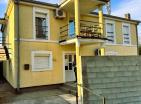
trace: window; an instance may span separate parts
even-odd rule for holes
[[[129,24],[123,24],[122,30],[123,28],[122,33],[123,31],[123,44],[127,45],[130,44],[130,28]]]
[[[43,9],[35,8],[34,8],[33,12],[34,10],[34,25],[33,23],[34,27],[34,35],[35,39],[44,39],[49,40],[49,20],[48,11]]]
[[[69,37],[74,37],[75,35],[75,25],[74,20],[70,20],[69,23]]]
[[[111,43],[111,44],[115,43],[115,24],[111,22],[107,22],[106,25],[106,32],[107,38],[111,40],[112,41],[107,41],[107,43]]]
[[[52,52],[45,51],[41,51],[41,52],[36,51],[32,53],[32,70],[34,71],[38,71],[51,70],[52,66]]]

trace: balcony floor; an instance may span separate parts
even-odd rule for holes
[[[80,43],[81,44],[92,44],[99,43],[103,43],[108,39],[104,38],[93,38],[83,37],[77,36],[73,38],[60,41],[58,42],[62,45],[75,44],[76,40],[77,40],[77,38]]]

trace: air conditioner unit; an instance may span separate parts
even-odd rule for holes
[[[105,49],[103,48],[98,48],[100,49],[96,49],[94,52],[95,56],[104,56],[105,54]]]
[[[61,19],[65,18],[66,17],[66,13],[62,10],[58,9],[56,9],[55,16],[56,18]]]

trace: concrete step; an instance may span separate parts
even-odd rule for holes
[[[61,86],[60,89],[65,92],[73,95],[76,95],[76,83],[72,82],[70,83],[66,83]]]

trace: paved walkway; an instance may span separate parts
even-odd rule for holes
[[[19,95],[16,95],[9,91],[8,90],[6,83],[5,85],[0,85],[0,104],[77,104],[75,103],[76,99],[75,96],[68,94],[66,94],[58,89],[48,90],[37,91],[33,92],[29,92],[23,93]]]

